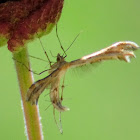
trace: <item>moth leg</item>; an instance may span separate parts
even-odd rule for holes
[[[15,61],[21,64],[29,71],[37,75],[40,75],[45,72],[50,70],[51,69],[47,69],[39,73],[38,73],[34,71],[30,70],[31,69],[27,67],[29,66],[27,66],[23,63],[19,61],[14,58],[13,58]]]
[[[50,53],[52,57],[56,58],[58,56],[54,56],[51,51],[50,49]]]
[[[45,60],[38,57],[37,57],[30,55],[28,56],[32,58],[34,58],[45,62],[49,62]]]
[[[61,97],[60,98],[62,102],[63,99],[63,93],[65,85],[64,87],[65,74],[64,76],[63,81],[61,88]]]
[[[46,100],[44,101],[51,102],[50,100]]]
[[[38,38],[40,42],[42,48],[48,60],[50,66],[51,68],[51,63],[53,62],[51,62],[47,53],[43,46],[42,42],[41,42],[40,38]]]
[[[63,133],[63,131],[61,127],[60,128],[56,120],[55,115],[55,108],[53,108],[53,114],[55,122],[61,134]]]
[[[62,131],[63,134],[62,126],[61,117],[61,110],[59,113],[59,117],[60,127]]]
[[[46,97],[51,94],[49,93],[48,93],[43,96]],[[50,89],[51,88],[46,88],[46,90]]]
[[[48,105],[46,109],[45,110],[45,111],[49,109],[49,107],[53,104],[49,104],[51,105]]]

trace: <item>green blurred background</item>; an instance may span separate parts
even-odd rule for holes
[[[70,111],[62,113],[62,117],[63,135],[61,135],[54,121],[52,106],[46,111],[45,110],[50,103],[48,96],[44,97],[50,91],[45,91],[40,98],[39,105],[44,136],[44,140],[50,139],[51,140],[57,139],[58,140],[73,140],[77,139],[84,140],[90,139],[97,140],[140,140],[140,50],[136,52],[137,59],[132,59],[131,64],[119,61],[112,61],[104,62],[92,68],[78,69],[68,71],[66,75],[63,105],[70,107]],[[140,45],[140,1],[136,0],[119,0],[115,1],[107,0],[95,0],[91,1],[77,0],[66,0],[64,6],[61,18],[58,24],[58,30],[61,41],[65,50],[70,44],[76,35],[82,30],[83,31],[72,47],[67,53],[68,57],[65,59],[69,61],[76,59],[110,45],[115,42],[123,40],[128,40],[136,42]],[[5,46],[0,49],[0,109],[0,140],[26,140],[25,133],[24,124],[17,78],[11,53],[10,53]],[[51,51],[55,56],[59,52],[63,54],[55,34],[55,28],[49,35],[41,38],[41,40],[47,52]],[[35,42],[29,44],[29,54],[44,59],[46,59],[42,49],[38,40],[33,41]],[[32,68],[35,71],[39,72],[45,69],[47,64],[31,58]],[[40,76],[35,76],[35,81],[47,75],[46,73]],[[56,117],[59,122],[59,113],[56,111]],[[53,61],[56,59],[50,56]]]

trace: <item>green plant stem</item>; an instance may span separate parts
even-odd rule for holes
[[[34,105],[29,104],[31,103],[26,102],[26,94],[28,89],[31,85],[33,83],[32,74],[23,64],[25,64],[30,70],[30,66],[28,54],[27,47],[24,47],[20,52],[14,53],[13,54],[17,74],[20,90],[20,92],[22,103],[24,115],[24,117],[26,128],[27,136],[29,140],[42,140],[43,138],[42,132],[41,125],[39,118],[39,113],[38,106]],[[20,62],[22,63],[19,63]]]

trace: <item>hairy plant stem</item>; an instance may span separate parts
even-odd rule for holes
[[[29,60],[27,47],[26,47],[21,50],[21,51],[14,53],[13,54],[16,70],[19,84],[20,90],[21,99],[23,108],[24,117],[26,128],[27,136],[29,140],[42,140],[43,138],[42,130],[41,125],[41,123],[39,119],[39,113],[38,106],[34,105],[33,106],[28,102],[26,102],[26,94],[28,89],[31,85],[33,82],[32,73],[22,64],[25,64],[30,70],[30,65]],[[22,63],[19,63],[20,62]]]

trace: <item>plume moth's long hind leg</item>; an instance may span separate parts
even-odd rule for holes
[[[53,108],[53,114],[55,122],[61,134],[63,134],[63,131],[61,126],[63,125],[61,125],[59,126],[56,119],[55,114],[55,108]]]
[[[60,127],[62,131],[61,135],[63,132],[62,127],[61,114],[61,110],[59,113],[59,117]]]
[[[64,86],[65,88],[64,83],[65,79],[65,75],[64,74],[63,81],[61,88],[61,98],[60,96],[61,103],[63,100],[63,96]],[[62,126],[61,114],[61,110],[59,113],[59,118],[60,128],[61,132],[60,130],[61,134],[63,133]]]
[[[62,103],[63,99],[63,96],[64,86],[65,88],[64,83],[65,79],[65,75],[64,74],[63,81],[61,88],[61,97],[60,98]]]

